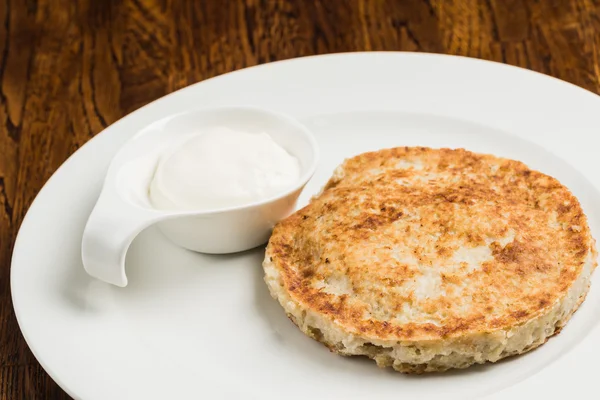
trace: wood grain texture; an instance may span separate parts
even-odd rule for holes
[[[10,259],[16,233],[28,207],[43,184],[64,160],[87,140],[124,115],[159,97],[195,82],[237,69],[277,60],[316,54],[365,50],[400,50],[448,53],[499,61],[535,70],[573,83],[596,93],[600,92],[600,0],[227,0],[0,0],[0,400],[27,399],[64,399],[68,398],[46,374],[31,354],[21,335],[13,313],[9,289]]]

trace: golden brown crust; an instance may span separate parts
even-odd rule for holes
[[[407,362],[395,363],[392,359],[388,358],[387,360],[378,362],[379,367],[392,367],[397,371],[409,374],[422,374],[428,372],[443,372],[456,367],[456,365],[446,364],[436,365],[432,365],[428,363],[415,363]],[[570,313],[557,321],[553,331],[541,341],[532,340],[532,344],[528,344],[523,349],[503,357],[498,357],[500,359],[525,353],[534,349],[545,343],[548,339],[559,334],[564,326],[578,309],[586,297],[589,286],[588,284],[585,290],[578,299]],[[336,347],[340,344],[328,342],[324,336],[320,331],[305,324],[299,323],[293,315],[287,314],[290,320],[309,337],[324,344],[331,352],[337,353],[343,356],[353,355],[342,352]],[[477,362],[468,363],[462,363],[461,368],[465,368]],[[363,354],[370,358],[377,358],[369,354]]]
[[[542,314],[563,298],[580,274],[588,253],[595,251],[585,216],[576,198],[554,178],[530,169],[520,162],[458,150],[403,147],[362,154],[346,161],[321,194],[307,206],[275,226],[266,254],[281,276],[281,283],[294,301],[328,319],[348,332],[364,338],[405,341],[437,340],[484,332],[492,332],[521,324]]]

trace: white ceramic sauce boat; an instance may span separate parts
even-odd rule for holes
[[[216,254],[233,253],[253,248],[266,242],[275,223],[292,213],[300,193],[317,168],[318,150],[315,139],[307,128],[296,120],[285,115],[254,107],[220,107],[185,112],[162,119],[144,128],[123,146],[111,161],[101,193],[85,227],[82,242],[82,257],[85,270],[93,277],[118,286],[126,286],[125,257],[128,249],[134,238],[143,230],[156,223],[166,236],[177,245],[193,251]],[[273,197],[239,206],[219,209],[191,211],[161,210],[153,208],[148,198],[148,189],[160,157],[168,147],[206,129],[219,126],[242,130],[251,133],[265,132],[299,161],[301,169],[300,179],[292,188]]]

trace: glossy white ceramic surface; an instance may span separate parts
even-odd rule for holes
[[[262,278],[263,247],[232,255],[208,255],[187,251],[171,243],[157,228],[148,228],[133,243],[125,261],[131,284],[123,289],[92,278],[83,271],[79,248],[85,224],[99,194],[110,161],[128,139],[155,120],[197,107],[249,104],[289,114],[311,128],[321,152],[320,165],[298,201],[300,207],[326,182],[336,165],[349,155],[389,146],[416,145],[461,147],[516,158],[561,180],[580,198],[595,237],[600,237],[600,160],[598,156],[600,121],[600,99],[592,93],[544,75],[496,63],[450,56],[402,53],[363,53],[314,57],[264,65],[212,79],[174,93],[131,114],[85,145],[56,172],[35,200],[24,220],[15,246],[11,273],[13,302],[22,332],[38,360],[56,381],[74,397],[87,400],[122,399],[317,399],[456,399],[589,398],[596,393],[596,365],[600,355],[600,275],[596,271],[588,298],[561,333],[533,352],[492,365],[428,376],[407,376],[379,369],[369,360],[339,357],[300,332],[287,318],[279,305],[270,296]]]

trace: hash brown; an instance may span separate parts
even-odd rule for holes
[[[531,169],[521,162],[462,150],[401,147],[362,154],[345,161],[338,169],[323,190],[309,205],[277,224],[268,245],[264,263],[265,279],[272,295],[303,332],[343,355],[366,355],[382,366],[391,366],[398,371],[419,373],[465,367],[525,352],[543,343],[563,326],[584,299],[596,261],[595,243],[578,200],[556,179]]]

